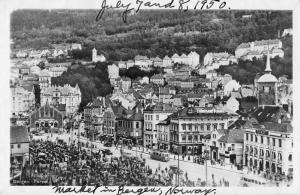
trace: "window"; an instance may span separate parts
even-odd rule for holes
[[[11,143],[11,149],[15,148],[14,147],[13,143],[12,145]]]
[[[232,150],[233,152],[235,149],[235,144],[231,144]]]
[[[270,87],[265,87],[267,86],[263,87],[264,93],[269,93],[270,89]]]
[[[213,124],[213,129],[216,130],[217,130],[217,124],[215,124],[217,123]]]
[[[185,130],[186,130],[186,124],[182,124],[182,129]]]
[[[275,138],[272,138],[272,145],[275,146],[276,145],[276,141]]]
[[[191,141],[192,140],[192,136],[188,136],[188,140]]]
[[[139,128],[139,122],[136,122],[136,128]]]
[[[253,140],[253,134],[251,134],[251,143]]]
[[[200,127],[201,131],[204,131],[204,124],[200,124]]]
[[[207,131],[210,131],[210,124],[207,124]]]
[[[159,115],[156,115],[156,120],[159,120]]]
[[[270,153],[267,149],[266,154],[267,155],[265,156],[270,157]]]
[[[280,141],[278,143],[279,147],[282,147],[282,140],[281,139],[277,140]]]
[[[182,140],[185,141],[186,140],[186,136],[184,135],[182,135]]]
[[[258,138],[256,134],[255,136],[255,142],[257,143],[258,142]]]
[[[224,123],[220,123],[221,130],[222,129],[224,129],[225,124]]]
[[[288,157],[288,160],[291,161],[292,161],[292,155],[291,153]]]
[[[150,116],[150,120],[153,120],[153,116],[151,114]]]
[[[246,141],[248,141],[249,137],[247,132],[246,135]]]
[[[261,144],[263,144],[263,136],[261,136]]]
[[[270,139],[271,138],[267,137],[267,145],[270,145]]]
[[[20,148],[21,148],[21,144],[18,144],[17,147]]]

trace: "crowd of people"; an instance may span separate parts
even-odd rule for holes
[[[167,186],[171,184],[171,177],[165,171],[165,174],[161,175],[156,171],[154,171],[145,164],[145,160],[136,157],[130,156],[113,157],[107,155],[100,150],[92,153],[88,153],[83,149],[79,149],[74,145],[70,146],[63,142],[58,143],[49,141],[35,140],[30,144],[30,162],[25,163],[21,177],[21,180],[28,181],[32,185],[93,185],[97,184],[104,185],[118,185],[141,186],[154,185]]]
[[[86,151],[85,149],[79,148],[75,145],[69,145],[65,142],[61,141],[54,141],[44,140],[33,140],[30,144],[30,158],[23,165],[22,173],[19,179],[23,183],[17,182],[19,183],[12,182],[12,184],[39,185],[57,185],[61,186],[94,185],[107,185],[114,186],[118,185],[137,186],[165,186],[176,185],[176,177],[177,171],[172,169],[171,167],[163,169],[159,167],[153,171],[149,166],[146,165],[146,160],[142,158],[142,156],[137,157],[129,154],[124,154],[119,157],[108,155],[102,150],[98,149],[91,153]],[[199,178],[197,182],[190,180],[187,175],[182,173],[180,177],[180,186],[187,186],[191,187],[196,186],[204,186],[207,184]],[[229,186],[229,183],[223,179],[218,185],[223,186]],[[217,186],[214,182],[209,186]]]

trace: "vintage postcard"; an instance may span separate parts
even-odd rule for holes
[[[161,195],[184,194],[299,194],[299,144],[297,96],[297,77],[299,45],[299,1],[182,0],[106,0],[46,1],[30,0],[25,2],[19,1],[3,1],[1,25],[4,30],[1,40],[1,56],[3,60],[1,75],[1,120],[3,127],[1,131],[2,171],[0,194],[34,194],[38,193],[55,194],[153,194]]]

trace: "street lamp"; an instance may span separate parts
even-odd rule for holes
[[[205,161],[205,168],[206,182],[206,187],[208,185],[207,180],[207,161],[209,157],[208,151],[203,152],[205,153],[205,157],[204,155]]]

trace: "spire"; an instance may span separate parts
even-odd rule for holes
[[[269,73],[273,70],[271,70],[270,61],[269,50],[267,54],[267,58],[265,72]]]

